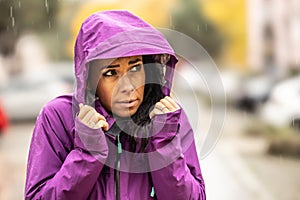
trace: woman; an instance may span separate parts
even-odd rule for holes
[[[164,37],[155,29],[137,17],[126,11],[106,11],[93,14],[84,21],[77,38],[75,48],[75,60],[76,92],[72,95],[61,96],[49,102],[42,110],[37,120],[31,143],[28,161],[25,195],[26,199],[162,199],[205,199],[205,190],[194,142],[192,129],[183,110],[169,95],[172,84],[173,71],[177,60],[172,49]]]

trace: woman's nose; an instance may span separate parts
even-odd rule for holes
[[[119,84],[120,92],[124,93],[128,93],[133,92],[135,88],[133,84],[132,83],[132,79],[131,81],[129,77],[125,75],[126,76],[124,76],[120,79]]]

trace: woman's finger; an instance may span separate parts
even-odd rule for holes
[[[163,111],[164,109],[168,109],[167,106],[165,106],[162,102],[158,102],[155,104],[155,108],[157,108],[159,110]]]
[[[106,131],[108,131],[109,127],[109,125],[106,121],[102,120],[101,119],[98,123],[102,124],[101,125],[100,127],[104,129]]]
[[[155,115],[164,114],[164,112],[160,109],[156,107],[154,107],[154,109],[150,112],[149,116],[151,120]]]
[[[86,123],[90,122],[91,121],[93,120],[90,120],[94,117],[95,113],[95,111],[94,110],[90,110],[81,120]],[[96,123],[96,121],[93,121],[94,122]]]
[[[169,101],[165,99],[161,99],[160,101],[169,111],[173,111],[177,109],[169,102]]]
[[[178,104],[173,100],[175,99],[170,98],[172,97],[167,96],[163,99],[165,99],[169,102],[171,103],[171,104],[176,110],[180,108]]]
[[[97,122],[94,127],[91,128],[96,129],[103,128],[106,132],[109,128],[109,126],[107,122],[103,120],[101,120]]]
[[[96,121],[97,122],[100,120],[106,121],[105,117],[97,112],[95,113]]]
[[[155,115],[168,113],[173,112],[179,109],[180,108],[178,104],[170,97],[166,96],[166,97],[162,99],[158,102],[155,104],[154,109],[150,112],[149,117],[152,119]]]
[[[86,114],[91,110],[93,109],[93,108],[87,105],[82,105],[81,103],[80,109],[80,113],[79,111],[78,117],[79,119],[83,119]]]

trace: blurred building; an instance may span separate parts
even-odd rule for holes
[[[284,75],[290,70],[300,70],[300,62],[299,58],[300,52],[300,0],[291,0],[287,1],[283,0],[247,0],[248,24],[248,61],[250,68],[260,72],[268,72],[275,78],[279,78]]]

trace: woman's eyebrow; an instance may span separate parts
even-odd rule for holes
[[[108,69],[117,68],[121,66],[118,64],[114,65],[102,66],[100,69],[100,71],[101,71],[105,69]]]
[[[100,67],[100,71],[104,69],[108,69],[117,68],[121,66],[118,64],[115,65],[111,65],[105,66]],[[138,62],[143,61],[139,58],[137,58],[137,59],[129,61],[128,63],[129,65],[134,64]]]
[[[106,68],[117,68],[121,66],[118,64],[114,65],[110,65],[105,67]]]
[[[128,63],[129,65],[134,64],[140,61],[143,61],[139,58],[138,58],[135,60],[129,61]]]

